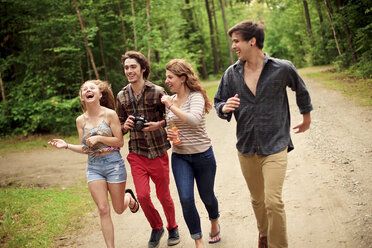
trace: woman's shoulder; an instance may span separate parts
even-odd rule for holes
[[[105,107],[103,107],[104,112],[108,119],[111,119],[117,117],[117,114],[115,110]]]
[[[195,100],[204,101],[204,98],[202,93],[198,91],[192,91],[194,92],[190,92],[189,97],[190,100],[194,100],[195,102]]]
[[[83,126],[85,120],[84,113],[80,115],[76,118],[76,125],[79,126]]]

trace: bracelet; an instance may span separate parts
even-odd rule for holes
[[[66,149],[68,149],[68,142],[67,145],[65,148]]]
[[[168,106],[169,111],[170,109],[173,105],[173,102],[172,104]]]

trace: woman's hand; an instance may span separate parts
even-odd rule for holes
[[[50,145],[59,149],[67,149],[68,145],[67,142],[63,141],[65,140],[59,139],[53,139],[53,141],[49,141],[48,144],[50,144]]]
[[[97,135],[96,136],[92,136],[87,139],[86,140],[87,145],[91,146],[91,147],[100,142],[100,140],[101,136]]]
[[[170,129],[168,129],[167,132],[167,140],[172,141],[177,138],[177,134],[174,130]]]
[[[169,95],[164,95],[165,96],[162,96],[161,101],[168,109],[170,105],[171,105],[172,99]]]

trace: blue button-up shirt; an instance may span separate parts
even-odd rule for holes
[[[273,58],[265,54],[263,68],[257,84],[256,93],[256,97],[251,91],[246,84],[244,78],[244,61],[238,61],[227,69],[222,77],[214,99],[214,105],[220,118],[230,121],[232,116],[232,112],[224,115],[221,111],[228,98],[238,94],[240,99],[240,106],[233,113],[237,123],[237,142],[236,146],[239,152],[246,154],[270,155],[281,151],[287,147],[290,152],[294,147],[290,135],[290,115],[289,106],[286,88],[287,86],[296,92],[296,100],[301,114],[306,114],[313,110],[309,93],[304,82],[298,74],[293,64],[289,61]]]

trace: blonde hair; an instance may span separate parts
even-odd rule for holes
[[[81,85],[79,92],[79,95],[84,113],[86,110],[86,105],[82,97],[82,92],[83,86],[87,83],[93,83],[97,85],[102,95],[101,99],[100,100],[100,105],[106,107],[110,109],[115,110],[115,99],[112,91],[111,86],[107,81],[95,80],[88,80]]]
[[[189,62],[184,59],[174,59],[170,61],[166,64],[166,69],[174,74],[179,77],[184,76],[186,77],[185,84],[190,90],[192,92],[200,92],[203,96],[205,103],[204,109],[205,113],[209,113],[210,109],[212,108],[212,104],[208,98],[206,91],[201,85],[200,81],[198,77],[192,68]]]

